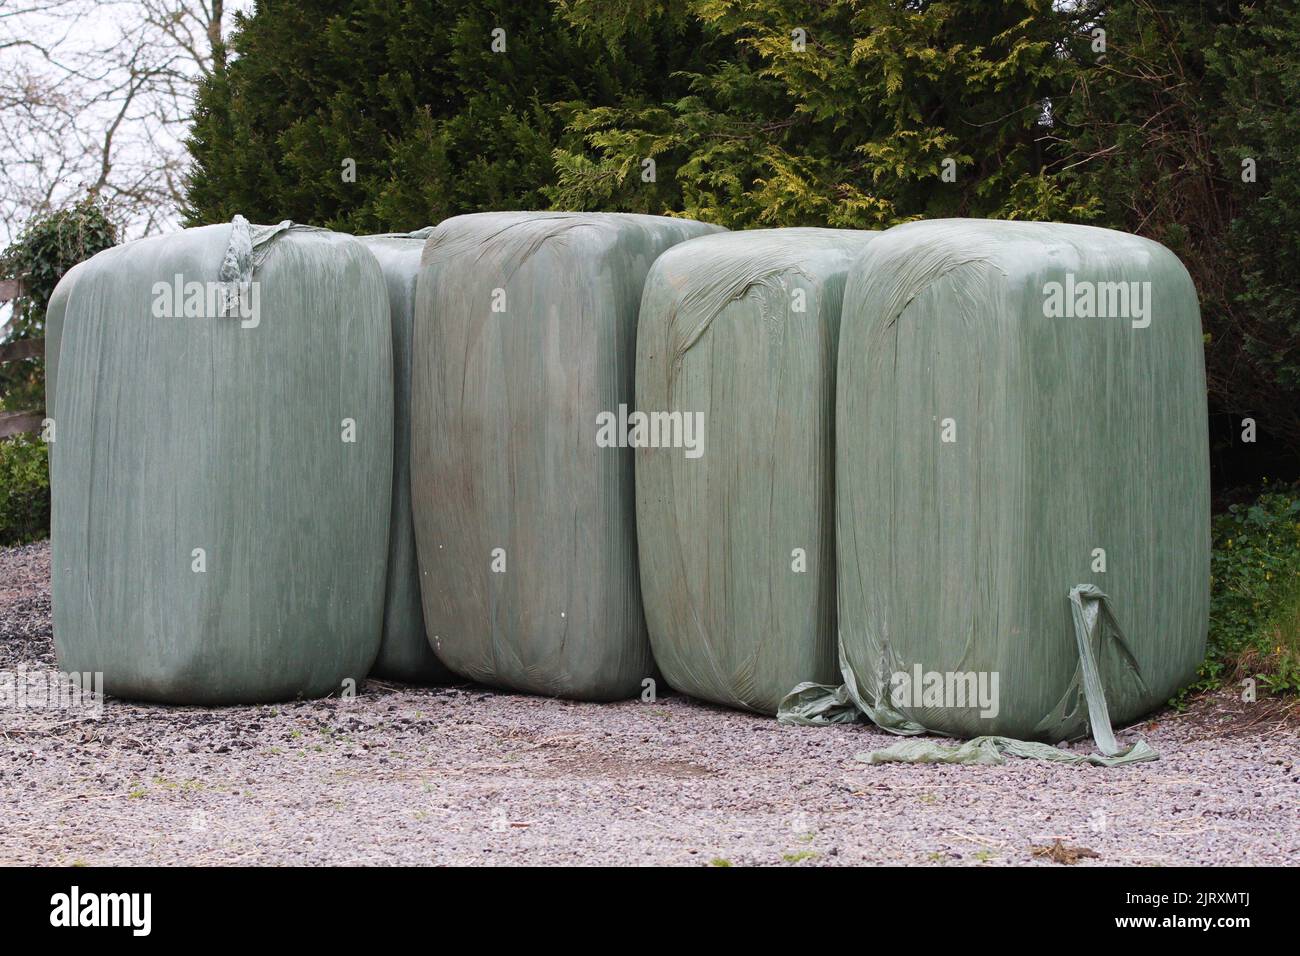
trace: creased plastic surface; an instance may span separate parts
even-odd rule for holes
[[[647,279],[637,332],[636,408],[702,416],[704,442],[698,458],[688,458],[680,447],[636,449],[637,523],[646,618],[656,661],[671,686],[702,699],[772,714],[791,687],[802,681],[830,681],[836,676],[833,496],[833,417],[836,344],[845,276],[874,233],[796,228],[718,234],[684,242],[660,256]]]
[[[251,225],[244,216],[235,215],[229,226],[229,234],[218,271],[218,280],[230,290],[239,283],[248,282],[269,253],[274,240],[288,231],[326,231],[286,220],[274,225]],[[60,346],[68,297],[75,282],[76,276],[86,263],[81,261],[67,271],[56,286],[47,306],[45,327],[46,395],[46,414],[53,419]],[[143,240],[136,240],[114,247],[119,250],[124,250]],[[171,281],[173,277],[159,277],[160,281]]]
[[[1045,743],[995,736],[982,736],[955,746],[944,746],[929,740],[917,739],[904,740],[881,750],[856,755],[855,759],[870,764],[897,763],[933,763],[979,765],[1000,765],[1006,763],[1006,755],[1022,758],[1079,765],[1084,764],[1112,767],[1158,759],[1157,754],[1144,741],[1139,741],[1121,754],[1114,757],[1063,750]]]
[[[999,764],[1004,762],[1004,754],[1030,759],[1113,766],[1159,759],[1155,750],[1141,740],[1122,748],[1114,736],[1098,663],[1107,641],[1113,642],[1138,681],[1137,664],[1128,649],[1123,633],[1110,608],[1109,598],[1094,585],[1081,585],[1072,589],[1069,594],[1079,665],[1066,698],[1074,698],[1082,691],[1090,733],[1100,754],[1090,755],[1059,750],[1049,745],[998,736],[983,736],[956,747],[939,744],[933,741],[909,741],[857,757],[868,763],[886,762]],[[811,692],[791,703],[802,708],[801,716],[813,716]],[[833,693],[822,695],[822,701],[838,701]]]
[[[63,669],[104,672],[106,691],[117,696],[191,704],[261,702],[341,692],[347,679],[362,682],[378,651],[382,621],[393,458],[391,329],[383,277],[375,258],[356,239],[319,230],[281,229],[250,275],[260,294],[260,319],[254,328],[231,316],[158,317],[155,283],[172,284],[176,275],[210,288],[230,280],[220,271],[236,227],[217,224],[106,250],[78,269],[65,309],[57,384],[57,439],[53,447],[53,591],[56,646]],[[345,418],[355,422],[355,443],[343,440]]]
[[[45,342],[46,416],[56,421],[56,391],[59,353],[68,301],[78,276],[84,269],[86,262],[76,264],[65,273],[57,284],[47,304],[44,335]]]
[[[391,315],[394,382],[394,470],[383,640],[372,672],[378,677],[414,683],[441,683],[452,676],[432,652],[425,634],[411,507],[410,480],[410,370],[415,290],[424,242],[430,229],[407,234],[391,234],[359,237],[379,262],[386,281]]]
[[[578,699],[618,699],[641,693],[642,681],[655,676],[645,629],[637,571],[632,450],[597,446],[597,414],[632,404],[637,312],[645,276],[658,255],[677,242],[715,230],[688,220],[619,214],[491,213],[457,217],[439,224],[427,241],[417,291],[412,403],[412,492],[426,625],[434,651],[457,674],[492,685]]]
[[[234,215],[231,224],[231,232],[219,271],[219,281],[232,284],[251,281],[255,271],[259,269],[270,252],[272,242],[282,234],[290,230],[302,231],[318,228],[295,224],[288,219],[274,225],[253,225],[244,216]]]
[[[1068,593],[1082,580],[1107,592],[1114,618],[1124,621],[1124,640],[1101,642],[1096,671],[1112,720],[1123,725],[1158,705],[1193,678],[1205,648],[1209,585],[1209,493],[1205,387],[1199,312],[1192,283],[1176,257],[1156,243],[1124,234],[1072,225],[949,220],[905,225],[885,232],[868,247],[846,289],[837,386],[837,498],[840,640],[845,665],[867,706],[891,703],[891,675],[910,672],[998,674],[997,716],[981,716],[978,707],[900,705],[898,716],[914,725],[956,737],[1004,736],[1056,742],[1086,734],[1088,707]],[[1150,324],[1136,316],[1068,317],[1046,315],[1049,282],[1084,289],[1079,283],[1149,282]],[[810,707],[808,690],[790,703]]]

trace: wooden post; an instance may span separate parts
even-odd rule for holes
[[[0,412],[0,439],[6,438],[23,433],[35,433],[40,431],[44,417],[43,412],[24,411],[22,412]]]
[[[44,338],[38,339],[20,339],[0,346],[0,363],[15,361],[42,356],[44,351]]]

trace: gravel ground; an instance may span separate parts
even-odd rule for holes
[[[1078,865],[1295,864],[1300,858],[1300,753],[1294,708],[1204,697],[1183,713],[1166,712],[1120,736],[1143,735],[1161,754],[1160,761],[1111,770],[1017,761],[1001,767],[866,766],[852,757],[896,740],[867,727],[797,728],[671,696],[653,703],[579,704],[473,688],[410,688],[370,681],[355,699],[216,709],[135,705],[109,699],[101,719],[11,706],[0,712],[0,864],[592,864],[785,865],[871,864],[1058,864],[1033,850],[1056,842],[1096,852]],[[52,670],[48,544],[0,551],[0,670]]]

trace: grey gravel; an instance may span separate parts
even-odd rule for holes
[[[852,757],[896,739],[868,727],[796,728],[679,697],[598,705],[522,696],[475,687],[411,688],[369,681],[356,698],[219,709],[152,706],[108,700],[101,720],[75,713],[7,707],[0,713],[0,864],[529,864],[838,865],[867,864],[1058,865],[1031,852],[1058,839],[1101,854],[1076,865],[1294,864],[1300,861],[1300,754],[1294,708],[1242,703],[1230,696],[1203,697],[1182,713],[1165,712],[1120,736],[1143,736],[1162,754],[1158,762],[1111,769],[1017,761],[1003,767],[865,766]],[[52,670],[48,544],[0,551],[0,669]]]

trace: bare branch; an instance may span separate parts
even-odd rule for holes
[[[183,196],[184,171],[188,166],[184,146],[198,83],[226,64],[225,40],[237,10],[252,4],[245,0],[0,0],[0,246],[13,236],[30,216],[44,213],[89,194],[98,195],[127,235],[139,235],[175,224]]]

